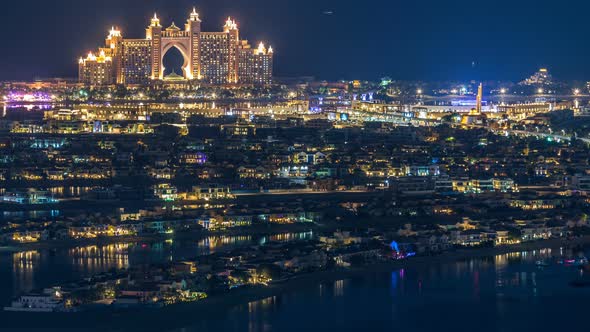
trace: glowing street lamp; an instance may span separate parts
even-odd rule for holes
[[[574,89],[574,95],[578,95],[580,92],[580,90],[578,89]]]
[[[543,89],[541,88],[540,87],[537,91],[538,94],[543,94]]]
[[[421,95],[423,91],[421,90],[423,89],[417,89],[417,91],[416,91],[418,95]]]
[[[506,89],[505,88],[501,88],[500,91],[501,94],[505,94],[506,93]]]

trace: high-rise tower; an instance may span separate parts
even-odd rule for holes
[[[483,86],[481,82],[478,87],[478,91],[476,99],[476,112],[477,114],[481,114],[482,110],[482,104],[483,90]]]
[[[112,84],[117,83],[135,85],[150,84],[153,80],[163,84],[167,79],[164,74],[164,56],[172,49],[177,49],[183,58],[181,81],[198,81],[204,84],[272,84],[272,74],[273,52],[272,47],[266,47],[262,44],[254,50],[247,40],[240,40],[238,25],[232,18],[228,18],[221,31],[205,32],[201,31],[201,18],[194,7],[182,29],[173,23],[165,29],[155,13],[146,31],[145,38],[133,39],[124,39],[120,31],[113,27],[105,40],[105,46],[98,49],[97,54],[81,60],[79,65],[80,81],[89,84]],[[102,74],[104,67],[112,68],[112,73]],[[111,62],[103,65],[101,54],[104,54],[104,62]],[[179,80],[178,75],[175,75],[175,85]],[[98,73],[92,76],[89,71]],[[95,66],[97,61],[102,63]]]
[[[112,57],[113,65],[113,72],[112,76],[118,84],[124,83],[122,75],[121,67],[122,63],[122,46],[123,38],[120,30],[114,27],[112,27],[105,41],[105,45],[107,49],[108,54]]]
[[[190,73],[187,72],[187,79],[201,79],[201,62],[200,60],[201,56],[200,52],[201,36],[201,21],[197,12],[194,7],[185,26],[185,27],[190,36],[190,50],[191,64]]]
[[[238,27],[235,21],[228,17],[224,27],[224,31],[229,34],[228,55],[228,75],[227,82],[233,84],[238,83],[238,63],[237,59],[238,57],[239,33]]]
[[[151,40],[151,66],[152,64],[151,73],[151,80],[159,79],[163,79],[162,57],[161,52],[162,27],[156,13],[155,13],[150,25],[146,30],[146,39]]]

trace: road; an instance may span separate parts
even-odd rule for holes
[[[457,126],[465,127],[482,129],[486,129],[490,131],[497,132],[502,132],[511,134],[516,135],[529,136],[533,136],[539,138],[547,138],[549,137],[553,139],[568,141],[572,141],[572,136],[568,135],[561,135],[552,133],[536,132],[522,130],[502,129],[493,129],[486,126],[472,124],[468,125],[462,124]],[[590,144],[590,138],[582,138],[578,137],[575,139],[585,142],[586,144]],[[458,124],[450,124],[456,126]]]
[[[547,133],[539,132],[535,132],[519,130],[502,130],[509,133],[516,134],[516,135],[533,136],[546,138],[549,137],[553,139],[555,139],[571,141],[572,137],[572,136]],[[575,138],[588,144],[590,144],[590,139],[588,138],[579,138]]]
[[[259,192],[239,193],[234,193],[234,195],[238,197],[243,196],[252,196],[275,195],[316,195],[329,194],[333,194],[344,193],[342,194],[351,193],[366,193],[370,191],[366,190],[360,190],[362,189],[354,190],[330,191],[321,191],[309,189],[293,189],[291,190],[276,190]]]

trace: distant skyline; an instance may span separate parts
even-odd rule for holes
[[[63,0],[58,1],[23,0],[3,4],[0,16],[6,29],[4,51],[0,53],[0,80],[31,80],[37,77],[77,77],[77,57],[100,45],[112,25],[120,27],[127,38],[143,37],[150,18],[156,11],[166,27],[173,22],[181,26],[194,6],[200,14],[204,30],[213,31],[220,30],[227,16],[236,17],[242,36],[255,37],[251,43],[262,41],[272,44],[275,50],[275,76],[314,76],[319,79],[378,79],[384,76],[405,80],[521,80],[541,67],[547,67],[556,79],[577,80],[590,80],[590,67],[587,59],[590,48],[587,38],[590,29],[585,20],[590,4],[582,1],[554,2],[533,0],[484,2],[458,0],[444,1],[423,0],[419,2],[375,0],[359,2],[327,0],[214,0],[202,1],[180,0],[121,0],[85,1]]]

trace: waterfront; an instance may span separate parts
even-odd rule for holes
[[[584,275],[577,267],[558,264],[560,257],[569,257],[574,253],[544,242],[550,248],[494,254],[503,250],[489,249],[470,250],[436,257],[420,257],[392,264],[370,266],[345,272],[328,271],[306,275],[287,283],[267,288],[247,289],[231,295],[154,310],[130,311],[123,315],[100,313],[36,315],[39,319],[23,327],[66,327],[86,331],[104,330],[119,331],[242,331],[343,331],[403,329],[413,331],[431,331],[443,324],[457,331],[468,331],[476,327],[481,331],[497,331],[571,329],[579,329],[586,309],[585,302],[590,292],[589,288],[573,288],[568,283]],[[7,326],[32,314],[4,316]],[[546,268],[535,265],[538,259],[550,263]],[[306,317],[294,321],[292,317]]]
[[[125,242],[100,245],[89,245],[70,248],[44,249],[14,252],[0,252],[0,266],[9,267],[0,270],[0,280],[7,286],[0,288],[0,298],[4,305],[8,303],[11,297],[40,288],[48,287],[68,281],[73,281],[113,269],[120,269],[143,264],[155,264],[177,260],[190,259],[197,256],[215,253],[253,245],[258,245],[270,242],[281,242],[303,240],[310,240],[313,236],[313,232],[301,232],[297,233],[284,233],[265,236],[258,235],[211,236],[195,240],[144,242]]]
[[[0,331],[174,332],[439,331],[517,332],[526,331],[585,331],[590,285],[590,85],[585,57],[584,4],[543,6],[533,2],[487,5],[433,1],[419,3],[353,2],[251,1],[241,3],[197,3],[195,7],[171,2],[70,2],[67,7],[40,1],[32,12],[28,1],[6,2],[7,26],[20,28],[18,34],[8,34],[9,46],[0,81],[0,267]]]
[[[434,331],[445,325],[454,331],[534,331],[581,329],[587,308],[586,303],[590,289],[569,287],[568,283],[581,274],[577,268],[554,264],[561,254],[559,250],[544,249],[461,260],[428,264],[409,264],[406,268],[389,271],[369,271],[359,276],[293,288],[279,295],[240,305],[200,319],[196,316],[194,322],[174,332],[209,331],[381,331],[387,330]],[[535,261],[544,258],[553,263],[550,267],[535,267]]]

